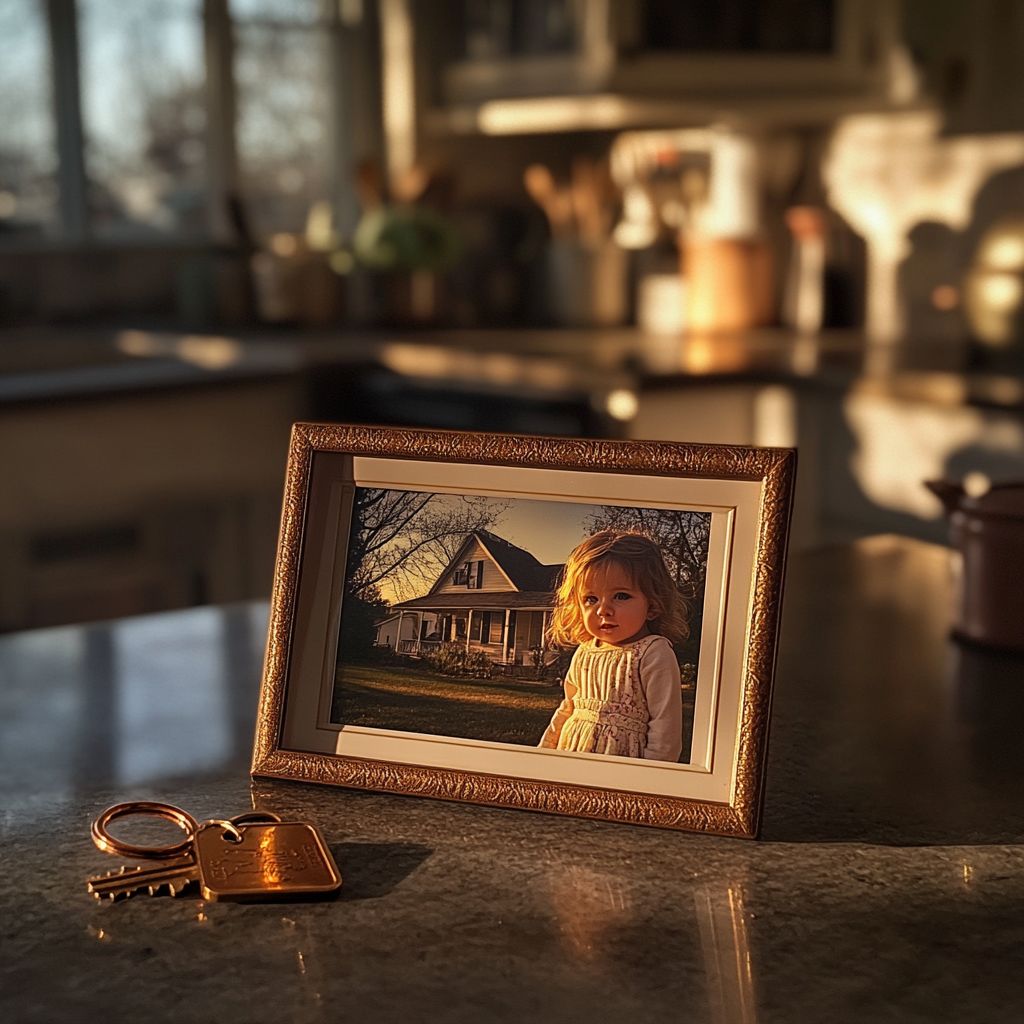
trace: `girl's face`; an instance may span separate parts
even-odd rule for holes
[[[629,573],[620,565],[610,562],[589,569],[583,576],[579,599],[584,627],[591,636],[609,644],[620,646],[640,638],[649,632],[647,623],[656,616],[647,597],[635,586]]]

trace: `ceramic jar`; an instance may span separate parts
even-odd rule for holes
[[[963,564],[955,631],[964,638],[985,645],[1009,650],[1024,651],[1024,483],[994,485],[982,495],[970,496],[959,483],[933,482],[927,485],[942,500],[949,518],[952,544],[962,554]]]

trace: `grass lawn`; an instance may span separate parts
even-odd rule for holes
[[[384,668],[356,665],[339,665],[331,719],[337,723],[536,746],[562,697],[561,688],[551,688],[499,680],[452,679],[406,668]],[[688,759],[692,731],[694,690],[692,686],[683,689],[684,760]]]
[[[451,679],[409,669],[342,665],[338,669],[331,721],[347,724],[536,746],[562,696],[560,689],[489,680]]]

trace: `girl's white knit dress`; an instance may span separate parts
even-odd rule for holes
[[[682,699],[679,667],[671,644],[663,636],[649,635],[621,648],[591,639],[576,650],[564,682],[565,697],[539,743],[540,747],[677,762],[682,748]]]

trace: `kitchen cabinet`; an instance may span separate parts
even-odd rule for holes
[[[878,107],[912,98],[899,94],[902,52],[897,5],[891,0],[763,0],[742,4],[710,4],[696,0],[579,0],[472,0],[448,3],[446,18],[421,11],[417,17],[423,125],[439,133],[511,134],[705,123],[733,114],[761,123],[822,122],[850,110]]]

